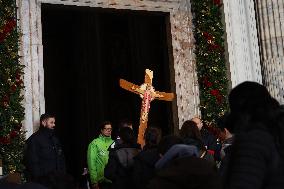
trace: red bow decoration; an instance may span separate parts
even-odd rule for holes
[[[218,6],[222,5],[221,4],[221,0],[213,0],[213,3]]]
[[[16,25],[17,24],[15,19],[12,19],[8,21],[4,26],[3,28],[1,33],[0,31],[0,43],[2,43],[8,34],[13,30]]]

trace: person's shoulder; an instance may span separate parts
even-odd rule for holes
[[[248,149],[256,151],[266,151],[268,152],[275,148],[275,144],[273,136],[268,132],[267,131],[259,130],[254,130],[239,134],[237,134],[235,136],[235,140],[233,144],[235,147],[236,145],[243,148],[245,147]]]
[[[99,136],[95,138],[90,142],[90,145],[99,145],[104,142],[103,138],[100,136]]]
[[[255,140],[261,142],[267,142],[271,140],[273,140],[273,136],[267,131],[258,129],[256,129],[240,134],[235,136],[238,136],[237,139],[249,140],[253,140],[253,141]]]
[[[88,144],[91,145],[96,145],[99,141],[98,137],[96,138],[95,138]]]
[[[30,136],[27,140],[28,144],[30,142],[32,142],[36,140],[41,137],[41,133],[38,131],[40,130],[37,131]]]
[[[157,149],[149,149],[147,150],[143,150],[134,157],[135,160],[143,162],[154,165],[160,158],[160,155]]]

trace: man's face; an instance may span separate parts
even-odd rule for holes
[[[101,133],[103,136],[110,137],[112,132],[112,126],[109,124],[108,124],[103,127],[105,128],[101,130]]]
[[[201,130],[203,126],[203,125],[202,121],[198,118],[193,118],[192,121],[194,121],[197,125],[198,129]]]
[[[54,129],[55,125],[55,118],[50,118],[43,120],[42,123],[43,126],[50,129]]]

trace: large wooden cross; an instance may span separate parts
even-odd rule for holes
[[[120,79],[120,86],[124,89],[134,93],[139,94],[142,99],[139,130],[138,135],[138,143],[142,145],[143,146],[145,145],[144,136],[145,131],[147,127],[148,115],[150,109],[150,105],[151,101],[155,99],[168,101],[172,101],[174,97],[174,93],[168,93],[156,91],[152,85],[153,73],[154,72],[146,68],[145,73],[145,79],[143,84],[139,86],[127,81],[123,79]]]

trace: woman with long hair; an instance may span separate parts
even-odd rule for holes
[[[202,141],[202,139],[200,131],[197,126],[196,122],[195,122],[191,120],[188,120],[184,122],[180,130],[180,136],[185,144],[190,145],[196,146],[199,152],[199,157],[202,158],[203,158],[211,162],[214,162],[214,156],[208,153],[206,148]]]

